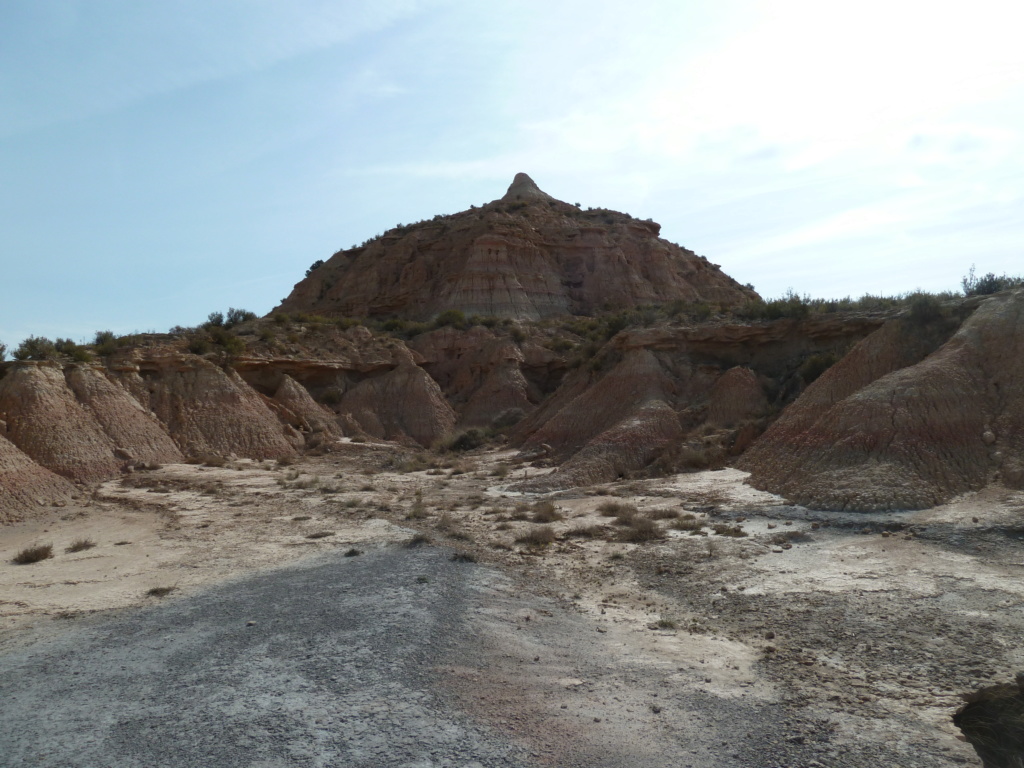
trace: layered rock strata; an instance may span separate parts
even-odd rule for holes
[[[611,210],[584,211],[546,195],[526,174],[518,174],[504,197],[475,209],[393,229],[363,246],[336,253],[299,283],[275,311],[315,313],[328,316],[430,318],[445,310],[458,310],[468,314],[528,320],[678,300],[734,306],[756,298],[754,291],[737,283],[704,258],[659,237],[660,225]]]
[[[856,510],[916,509],[940,504],[961,493],[977,489],[996,479],[1014,488],[1024,487],[1024,291],[1018,290],[987,299],[948,341],[922,359],[912,359],[922,351],[911,342],[921,332],[905,320],[892,322],[861,342],[852,352],[815,382],[747,452],[738,466],[752,472],[750,483],[817,509]]]

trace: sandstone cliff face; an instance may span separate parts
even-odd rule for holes
[[[363,317],[393,315],[424,320],[451,308],[467,313],[527,320],[682,299],[735,306],[757,296],[696,254],[658,237],[660,226],[609,210],[585,211],[547,196],[524,174],[518,174],[504,197],[479,208],[391,230],[365,246],[338,253],[297,285],[277,311]]]
[[[47,506],[64,503],[71,498],[75,488],[71,482],[45,469],[22,452],[4,436],[0,433],[0,525],[22,521],[41,511]]]
[[[815,508],[849,510],[912,509],[933,506],[997,478],[1016,488],[1024,485],[1024,290],[988,298],[945,345],[918,362],[919,348],[908,354],[905,336],[913,331],[904,323],[892,323],[865,340],[807,390],[744,456],[739,466],[752,472],[751,483]]]

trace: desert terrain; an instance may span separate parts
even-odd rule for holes
[[[292,461],[227,460],[220,466],[170,464],[99,484],[90,493],[28,521],[6,526],[0,549],[0,649],[7,655],[53,639],[77,623],[122,617],[160,602],[188,601],[213,585],[327,556],[437,548],[500,580],[463,659],[441,665],[434,681],[456,708],[523,749],[525,764],[565,765],[647,734],[662,755],[689,755],[693,765],[810,766],[945,766],[976,762],[971,748],[957,740],[950,719],[962,692],[1010,678],[1024,663],[1017,639],[1022,631],[1021,527],[1024,493],[994,487],[918,512],[843,513],[810,511],[744,484],[745,473],[729,468],[530,495],[509,488],[552,471],[543,461],[525,462],[513,450],[492,447],[460,454],[434,454],[381,442],[340,439],[332,452]],[[53,543],[55,557],[30,565],[12,565],[14,553],[38,543]],[[96,545],[72,554],[64,549],[83,538]],[[655,765],[654,756],[640,751],[638,764]],[[721,720],[741,717],[723,731]],[[573,655],[590,648],[585,663]]]

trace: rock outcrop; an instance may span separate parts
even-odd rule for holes
[[[273,459],[297,455],[296,445],[302,445],[302,438],[293,428],[282,423],[256,392],[233,370],[225,370],[202,358],[192,355],[168,355],[145,360],[141,372],[149,393],[149,405],[186,456],[198,456],[206,454],[230,455],[258,459]]]
[[[738,466],[752,472],[750,483],[814,508],[844,510],[916,509],[932,506],[997,479],[1014,488],[1024,487],[1024,291],[1017,289],[985,300],[950,339],[929,355],[920,354],[928,348],[910,343],[924,334],[908,320],[894,321],[873,334],[813,384],[746,453]]]
[[[292,426],[305,436],[305,446],[309,448],[320,447],[327,441],[335,440],[343,435],[343,430],[334,414],[326,407],[315,401],[307,390],[286,373],[272,398],[273,405],[277,406],[279,418]]]
[[[339,412],[354,420],[365,433],[374,437],[427,447],[453,432],[457,418],[437,383],[413,361],[412,355],[408,353],[394,369],[385,374],[366,379],[344,394],[338,407]]]
[[[394,229],[360,247],[336,253],[301,281],[275,311],[315,313],[328,316],[430,318],[445,310],[459,310],[466,314],[530,320],[678,300],[734,306],[756,298],[756,294],[721,272],[719,268],[693,252],[660,238],[660,225],[606,209],[585,211],[546,195],[526,174],[518,174],[504,197],[478,208]]]
[[[181,461],[183,456],[163,426],[152,413],[147,410],[126,390],[106,377],[101,371],[91,366],[80,365],[72,367],[65,372],[65,379],[78,400],[94,415],[104,432],[116,447],[115,454],[127,460],[149,464]]]

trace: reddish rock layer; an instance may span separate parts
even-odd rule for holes
[[[1024,485],[1024,290],[988,298],[942,348],[919,362],[892,371],[907,355],[901,343],[915,328],[905,321],[891,324],[868,338],[812,385],[744,456],[739,466],[752,472],[750,483],[815,508],[849,510],[914,509],[941,503],[960,493],[981,487],[995,477],[1016,488]]]
[[[757,296],[753,291],[738,284],[701,256],[658,237],[660,225],[608,210],[584,211],[543,194],[527,175],[519,173],[505,196],[480,208],[393,229],[362,247],[339,252],[298,284],[276,311],[363,317],[392,315],[425,320],[448,308],[474,314],[530,320],[681,299],[737,306]]]
[[[563,398],[564,405],[525,441],[522,451],[549,451],[551,459],[566,462],[552,475],[521,485],[526,490],[544,490],[611,480],[631,471],[641,469],[668,446],[682,438],[684,433],[676,413],[672,406],[676,387],[651,350],[635,349],[628,352],[612,370],[592,384],[581,381],[587,374],[580,374],[580,380],[571,384]]]

